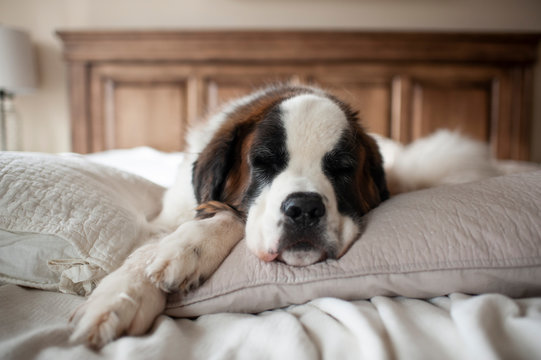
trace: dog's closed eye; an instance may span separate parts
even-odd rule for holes
[[[335,151],[329,153],[324,157],[323,162],[323,169],[326,174],[331,174],[335,177],[341,175],[349,175],[353,174],[356,170],[358,165],[356,160],[349,154],[343,152]]]

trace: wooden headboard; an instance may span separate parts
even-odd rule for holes
[[[364,124],[369,130],[406,143],[442,127],[460,130],[473,137],[488,142],[498,158],[529,159],[532,100],[533,68],[536,59],[539,34],[372,33],[366,32],[270,31],[59,31],[68,67],[73,151],[83,153],[145,145],[168,151],[182,150],[185,144],[184,136],[188,126],[204,120],[206,112],[222,102],[272,82],[285,81],[319,85],[333,92],[359,110]]]

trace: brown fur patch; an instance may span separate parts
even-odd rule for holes
[[[196,209],[196,219],[205,219],[213,217],[216,213],[224,211],[231,212],[234,216],[243,221],[245,220],[245,215],[236,209],[224,203],[216,201],[210,201],[199,205]]]
[[[382,159],[377,145],[375,141],[363,131],[360,131],[360,138],[361,146],[359,146],[359,165],[356,176],[357,188],[359,191],[359,197],[365,213],[379,205],[383,201],[388,199],[389,195],[386,184],[385,177],[382,166]]]
[[[355,137],[355,141],[359,143],[358,149],[358,155],[359,163],[356,174],[356,189],[360,192],[357,196],[360,202],[362,208],[363,214],[376,207],[383,201],[389,198],[385,174],[383,170],[383,161],[376,141],[370,136],[366,132],[361,123],[357,112],[352,109],[349,105],[332,95],[326,95],[337,103],[345,114],[352,128]]]

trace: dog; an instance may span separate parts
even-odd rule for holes
[[[383,138],[370,135],[361,127],[357,113],[339,99],[315,87],[279,85],[261,90],[231,103],[210,119],[203,128],[192,131],[188,137],[189,153],[180,168],[176,183],[164,195],[162,213],[153,221],[157,229],[163,229],[163,235],[135,250],[120,268],[104,278],[85,303],[75,310],[70,320],[74,327],[72,341],[85,343],[97,349],[124,334],[135,335],[144,334],[164,309],[167,293],[188,291],[198,286],[214,272],[236,244],[243,238],[252,253],[264,262],[278,261],[294,266],[306,266],[328,259],[339,259],[361,234],[363,216],[393,194],[441,184],[473,180],[494,174],[487,161],[488,154],[484,146],[449,132],[443,132],[407,148]],[[427,151],[448,159],[452,152],[454,158],[443,169],[441,159],[429,159],[417,156]]]

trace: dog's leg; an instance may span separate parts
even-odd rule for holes
[[[159,314],[163,312],[165,306],[166,294],[155,286],[143,273],[148,259],[156,251],[157,242],[140,247],[126,260],[122,266],[104,278],[98,286],[84,303],[75,310],[70,319],[75,328],[70,340],[74,342],[81,342],[98,349],[123,334],[138,335],[145,333]]]
[[[187,291],[199,285],[215,271],[231,250],[244,236],[244,222],[232,209],[221,203],[211,203],[202,206],[205,210],[212,209],[196,219],[183,224],[174,232],[161,240],[155,254],[146,268],[146,274],[153,283],[165,292]]]
[[[85,303],[75,310],[70,320],[75,326],[75,330],[71,338],[72,342],[83,342],[95,348],[100,348],[123,334],[136,335],[144,334],[152,324],[155,318],[164,311],[166,300],[166,292],[186,291],[195,287],[212,274],[229,253],[234,245],[244,236],[244,222],[232,209],[223,204],[216,206],[210,206],[211,211],[181,225],[172,233],[157,243],[148,244],[136,250],[119,269],[105,277]]]

